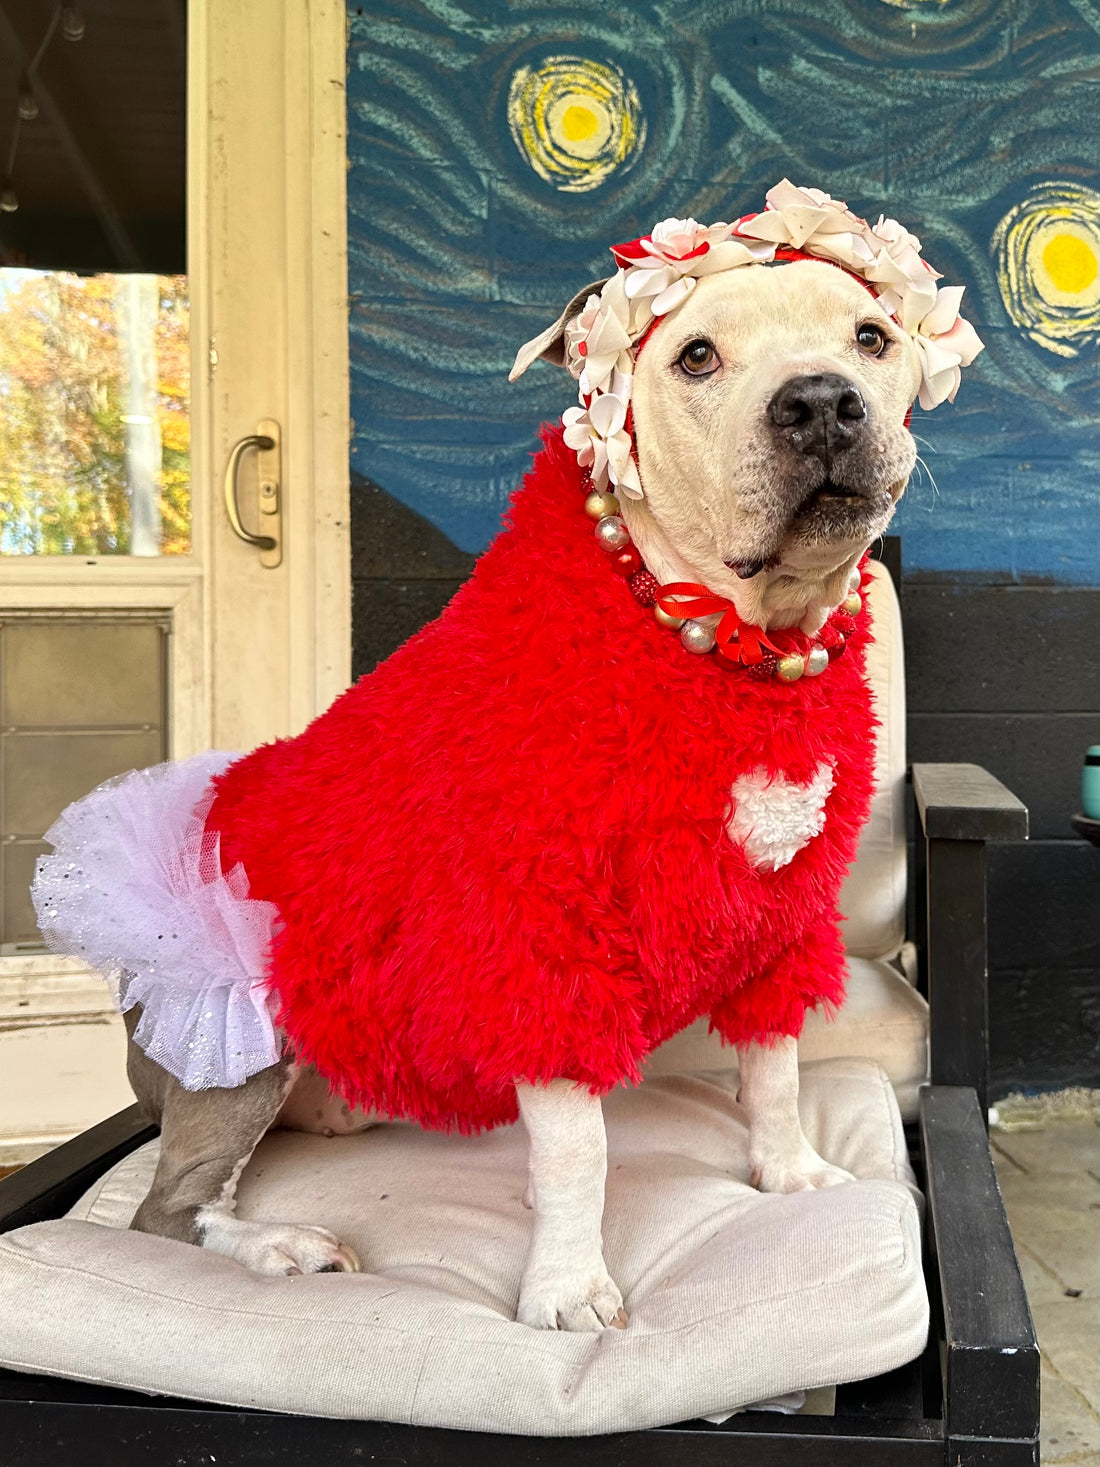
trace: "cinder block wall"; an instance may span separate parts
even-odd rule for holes
[[[1030,840],[991,847],[989,863],[990,988],[992,1081],[995,1095],[1018,1087],[1100,1083],[1100,851],[1075,836],[1068,819],[1079,809],[1082,752],[1100,736],[1100,589],[1047,585],[981,585],[920,579],[903,583],[902,603],[906,637],[909,759],[964,761],[981,763],[1004,781],[1030,808]]]

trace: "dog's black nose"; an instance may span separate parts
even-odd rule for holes
[[[867,420],[867,409],[856,384],[836,373],[815,373],[792,378],[777,391],[768,406],[769,415],[779,435],[797,451],[815,456],[827,465],[833,457],[851,447]]]

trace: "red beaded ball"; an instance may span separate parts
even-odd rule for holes
[[[778,664],[778,658],[771,654],[766,653],[758,664],[746,664],[746,671],[749,676],[757,680],[766,680],[772,677]]]
[[[855,629],[855,622],[853,618],[846,613],[836,613],[830,619],[830,623],[835,630],[847,638]]]
[[[654,575],[646,569],[642,568],[633,573],[629,579],[629,586],[639,604],[647,608],[652,607],[656,602],[659,587],[659,583]]]
[[[618,573],[627,578],[631,577],[643,567],[642,557],[633,545],[628,545],[610,555],[611,561]]]

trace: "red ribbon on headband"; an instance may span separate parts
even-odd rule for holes
[[[719,652],[729,660],[748,665],[757,665],[762,661],[766,650],[779,656],[784,655],[784,650],[769,639],[762,629],[741,620],[734,604],[727,599],[711,592],[706,586],[696,583],[672,583],[660,588],[656,602],[668,616],[696,618],[723,613],[714,631]]]

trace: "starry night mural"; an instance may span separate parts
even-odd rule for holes
[[[609,243],[638,236],[669,214],[712,222],[762,207],[764,191],[781,177],[824,188],[872,218],[885,211],[913,229],[948,282],[967,285],[965,309],[987,344],[954,405],[914,417],[923,460],[897,518],[910,571],[983,573],[993,579],[1093,583],[1098,579],[1097,434],[1092,393],[1099,322],[1095,8],[1084,0],[917,0],[706,0],[619,4],[381,0],[349,7],[348,93],[350,334],[354,472],[426,518],[465,552],[487,544],[536,444],[536,427],[572,402],[572,383],[546,366],[509,386],[506,375],[518,345],[539,331],[583,283],[610,271]]]

